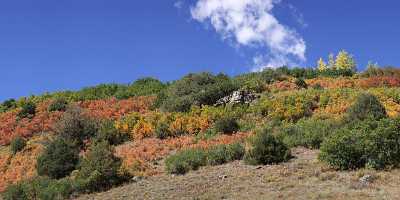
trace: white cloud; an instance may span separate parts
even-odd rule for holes
[[[277,67],[292,64],[298,61],[305,61],[306,44],[302,37],[294,30],[281,24],[273,14],[272,11],[275,5],[280,3],[280,0],[198,0],[195,6],[191,8],[191,12],[192,18],[200,22],[210,23],[223,39],[228,39],[232,40],[240,46],[259,47],[265,47],[264,55],[258,55],[254,57],[254,70],[261,70],[266,67]]]
[[[174,4],[174,8],[175,7],[179,9],[181,9],[183,7],[184,3],[182,0],[178,0],[180,1],[176,1]]]

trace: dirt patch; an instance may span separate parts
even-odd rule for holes
[[[224,165],[212,167],[204,167],[197,171],[190,172],[184,176],[162,175],[151,177],[113,189],[107,192],[83,196],[78,199],[102,199],[106,200],[113,199],[157,199],[197,199],[201,200],[210,199],[253,199],[294,199],[298,200],[321,199],[400,199],[400,170],[384,171],[379,172],[365,170],[346,172],[339,172],[329,168],[316,160],[319,152],[300,148],[292,151],[296,157],[289,162],[280,165],[262,166],[249,166],[240,161],[235,162]],[[367,174],[375,178],[368,184],[360,183],[359,179]]]

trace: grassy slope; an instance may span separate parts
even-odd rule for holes
[[[400,181],[398,178],[400,175],[400,170],[384,171],[379,172],[362,170],[356,171],[348,171],[340,172],[330,169],[317,161],[318,150],[316,151],[300,148],[292,150],[296,158],[287,163],[271,166],[251,166],[245,165],[241,162],[235,162],[224,165],[212,167],[205,167],[197,171],[193,171],[184,176],[179,176],[163,175],[152,177],[133,183],[102,193],[89,195],[80,197],[79,199],[100,199],[98,200],[118,199],[220,199],[294,199],[298,200],[319,199],[398,199],[400,198]],[[373,182],[368,185],[361,184],[358,179],[367,174],[371,175],[376,178]]]

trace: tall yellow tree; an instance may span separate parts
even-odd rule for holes
[[[328,57],[328,67],[331,69],[336,69],[336,65],[335,61],[334,56],[331,52]]]
[[[317,64],[318,67],[317,67],[319,71],[323,71],[327,69],[327,65],[326,64],[322,58],[320,58],[318,62],[318,66]]]
[[[344,50],[343,50],[339,52],[336,58],[336,63],[335,63],[337,68],[340,69],[349,70],[347,69],[354,70],[355,70],[355,61],[353,57],[349,53]]]

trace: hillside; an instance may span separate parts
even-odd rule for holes
[[[370,66],[366,71],[358,72],[350,68],[321,69],[284,67],[230,77],[223,74],[200,73],[189,74],[178,80],[166,83],[150,78],[140,79],[128,85],[116,84],[105,84],[76,91],[65,91],[4,101],[0,106],[0,191],[5,199],[67,199],[72,198],[93,199],[189,199],[195,198],[204,199],[308,199],[396,199],[399,173],[397,168],[400,162],[400,70],[391,67],[381,68]],[[365,183],[359,181],[365,174],[374,179]],[[391,185],[384,182],[391,179]]]

